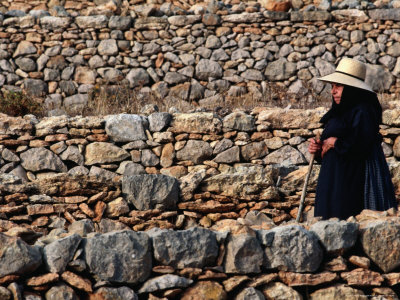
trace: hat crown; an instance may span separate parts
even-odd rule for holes
[[[343,58],[339,63],[339,64],[336,69],[336,72],[344,73],[357,78],[363,81],[365,80],[366,74],[366,68],[365,64],[359,61],[353,59],[347,58]]]

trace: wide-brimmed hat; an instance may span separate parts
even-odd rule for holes
[[[366,65],[359,61],[353,59],[347,58],[343,58],[339,63],[334,73],[318,78],[319,80],[331,83],[337,83],[362,89],[367,90],[373,92],[372,88],[365,82],[366,72]]]

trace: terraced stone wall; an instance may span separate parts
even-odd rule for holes
[[[266,10],[257,5],[249,7],[237,5],[233,8],[211,13],[206,10],[179,10],[170,3],[160,6],[141,6],[124,15],[82,15],[60,11],[50,16],[48,11],[40,10],[6,12],[0,16],[0,85],[3,89],[16,90],[24,89],[32,95],[46,97],[45,105],[50,115],[73,114],[81,113],[89,99],[88,92],[105,84],[116,85],[123,83],[140,90],[139,94],[146,95],[150,93],[174,106],[183,107],[193,101],[207,108],[218,103],[223,106],[225,98],[250,93],[257,99],[270,99],[270,83],[279,83],[288,89],[287,98],[298,98],[303,102],[313,102],[315,95],[326,95],[327,89],[317,78],[333,71],[338,60],[346,55],[368,63],[367,80],[377,92],[395,95],[398,91],[400,66],[398,9],[344,9],[309,11],[275,12]]]
[[[15,118],[0,114],[0,254],[0,299],[51,299],[68,296],[72,299],[98,299],[102,297],[116,299],[196,299],[200,295],[215,294],[217,299],[273,299],[279,295],[287,299],[327,299],[335,296],[366,299],[367,295],[394,295],[400,280],[398,269],[400,221],[397,211],[377,212],[367,211],[346,221],[319,221],[312,217],[313,194],[319,166],[314,167],[302,223],[295,224],[300,191],[308,163],[307,140],[321,130],[318,121],[326,109],[307,110],[256,108],[250,113],[236,111],[223,117],[212,113],[173,114],[158,112],[145,116],[123,114],[104,117],[52,117],[39,120],[30,115]],[[397,191],[399,186],[398,139],[400,110],[385,110],[381,129],[385,150]]]

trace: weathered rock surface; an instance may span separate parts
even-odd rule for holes
[[[106,131],[113,141],[118,142],[127,142],[139,140],[147,140],[147,137],[145,131],[148,127],[148,122],[147,118],[138,115],[120,114],[118,115],[109,116],[106,120]]]
[[[195,285],[184,292],[181,298],[183,300],[195,300],[193,299],[203,300],[210,299],[211,296],[213,298],[211,299],[220,300],[224,300],[228,299],[227,294],[219,283],[212,281],[200,281]]]
[[[216,236],[213,232],[202,228],[195,227],[190,229],[180,231],[156,230],[151,233],[149,233],[152,239],[155,259],[165,265],[171,266],[175,268],[181,269],[189,267],[200,268],[212,265],[215,261],[218,255],[218,246]]]
[[[289,299],[302,300],[303,298],[297,291],[292,288],[287,286],[282,283],[278,282],[272,282],[274,283],[269,283],[267,286],[262,289],[262,291],[266,299],[275,299],[280,300]]]
[[[59,172],[66,172],[67,168],[60,158],[57,155],[45,148],[32,148],[20,154],[21,160],[21,164],[26,170],[33,171],[42,171],[49,170]]]
[[[335,286],[322,289],[316,291],[310,295],[310,299],[315,300],[333,300],[338,299],[353,300],[366,300],[367,298],[364,293],[360,290],[343,285],[337,285]]]
[[[57,240],[47,245],[43,249],[43,259],[45,264],[48,271],[54,273],[60,273],[64,272],[68,264],[72,259],[74,255],[80,244],[81,238],[78,234],[73,234],[73,235]]]
[[[341,221],[321,221],[314,224],[310,227],[310,231],[314,232],[318,237],[324,247],[328,253],[338,254],[341,255],[347,250],[354,246],[357,240],[358,236],[358,224]]]
[[[400,265],[400,239],[400,224],[382,221],[373,223],[362,229],[361,234],[361,241],[364,251],[372,261],[378,265],[386,274]]]
[[[149,277],[152,266],[150,239],[145,233],[138,233],[131,231],[118,231],[95,236],[86,240],[83,246],[85,260],[91,273],[100,280],[106,280],[112,282],[135,284],[145,281]]]
[[[105,163],[110,163],[122,161],[130,156],[128,152],[121,148],[113,144],[104,142],[95,142],[90,144],[86,147],[85,158],[85,164],[88,165],[98,164]]]
[[[260,268],[262,264],[263,258],[263,252],[261,246],[258,241],[255,235],[251,235],[241,234],[242,235],[229,236],[227,240],[226,249],[226,255],[224,265],[225,272],[230,273],[238,273],[242,274],[253,273],[258,273],[262,270]]]
[[[147,174],[145,175],[138,175],[124,176],[122,183],[122,192],[124,193],[125,199],[133,204],[137,209],[142,210],[157,208],[163,210],[170,209],[174,209],[179,198],[179,185],[176,178],[164,175],[153,175]]]
[[[167,289],[174,288],[185,288],[189,286],[194,281],[186,278],[171,274],[167,274],[161,276],[150,279],[145,282],[138,292],[139,293],[146,293],[155,292]]]
[[[25,275],[30,273],[34,271],[41,265],[42,261],[42,256],[39,248],[34,246],[30,246],[20,239],[15,237],[10,237],[0,232],[0,277],[2,277],[13,274],[18,275]]]
[[[124,287],[115,288],[109,287],[102,287],[95,291],[93,294],[94,299],[118,300],[138,300],[137,296],[133,290],[129,288],[124,286]]]
[[[263,230],[257,231],[258,237],[265,249],[264,267],[269,268],[277,268],[284,271],[301,272],[313,272],[317,270],[322,260],[323,255],[322,250],[315,235],[299,226],[293,225],[289,225],[275,228],[267,231]]]

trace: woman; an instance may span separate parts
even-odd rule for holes
[[[342,219],[359,214],[365,208],[379,210],[386,210],[397,205],[389,171],[381,146],[382,138],[379,132],[379,125],[382,120],[382,110],[376,95],[368,85],[364,82],[365,78],[366,68],[363,63],[349,58],[343,58],[340,62],[335,72],[319,79],[332,84],[331,94],[333,99],[331,108],[321,119],[324,129],[321,136],[321,140],[310,139],[309,152],[323,158],[317,186],[315,206],[315,216],[320,216],[324,219],[335,217]]]

